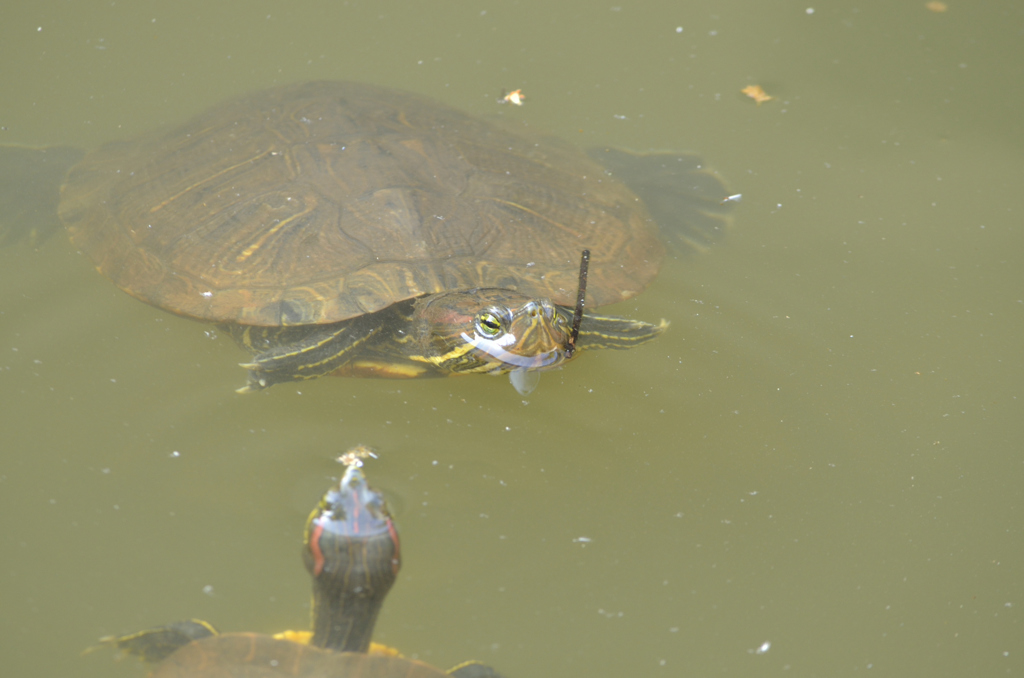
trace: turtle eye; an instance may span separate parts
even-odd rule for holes
[[[490,338],[497,337],[502,331],[502,323],[498,314],[491,310],[487,310],[480,313],[476,320],[476,327],[478,332],[485,337]]]

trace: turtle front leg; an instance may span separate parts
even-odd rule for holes
[[[311,379],[326,375],[352,360],[362,347],[374,339],[386,322],[385,314],[376,313],[333,324],[289,327],[266,327],[235,325],[222,326],[239,345],[253,356],[253,361],[239,364],[248,370],[248,383],[235,392],[246,393],[258,391],[278,383]]]
[[[576,346],[578,350],[603,349],[629,349],[648,342],[661,335],[670,324],[663,319],[656,325],[642,321],[619,317],[594,315],[583,315]]]

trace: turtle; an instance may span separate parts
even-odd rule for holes
[[[399,536],[382,493],[369,486],[361,465],[368,448],[359,447],[340,457],[347,467],[338,484],[328,489],[305,523],[302,557],[313,583],[311,632],[286,631],[275,635],[252,633],[219,633],[210,623],[200,620],[185,620],[123,636],[102,638],[98,647],[108,644],[153,666],[151,678],[327,678],[502,678],[492,667],[471,660],[445,671],[401,656],[393,649],[370,641],[379,610],[401,567]]]
[[[250,356],[245,392],[324,375],[405,378],[473,373],[508,374],[521,393],[533,389],[541,371],[561,366],[581,349],[634,347],[659,336],[668,324],[585,313],[576,342],[569,342],[581,251],[590,250],[588,308],[620,302],[640,293],[658,273],[668,240],[703,250],[727,228],[730,206],[725,185],[694,156],[685,154],[638,155],[612,149],[580,150],[570,144],[468,114],[418,94],[359,82],[316,81],[284,85],[231,99],[174,128],[145,135],[134,141],[108,143],[80,158],[66,150],[39,157],[52,169],[65,157],[73,161],[60,190],[58,213],[72,240],[115,285],[139,299],[176,314],[220,325]]]

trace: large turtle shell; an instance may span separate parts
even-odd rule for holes
[[[169,656],[154,669],[150,678],[451,678],[447,673],[422,663],[391,656],[382,656],[345,652],[335,652],[263,635],[238,633],[219,635],[189,643]]]
[[[579,150],[558,141],[533,139],[411,93],[358,83],[312,82],[262,91],[217,106],[177,128],[132,142],[109,144],[87,155],[69,174],[61,194],[60,214],[74,241],[122,289],[147,302],[179,314],[205,320],[267,326],[327,323],[359,316],[420,295],[459,288],[504,287],[566,305],[574,305],[581,249],[591,249],[588,300],[598,306],[633,297],[656,275],[664,250],[642,201]]]

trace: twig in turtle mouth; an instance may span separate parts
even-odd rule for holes
[[[585,302],[585,297],[589,265],[590,249],[584,249],[581,254],[580,268],[579,273],[578,291],[571,331],[567,347],[565,352],[567,359],[572,357],[576,349],[576,344],[582,319]]]

